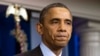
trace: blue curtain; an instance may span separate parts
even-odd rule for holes
[[[80,50],[79,52],[80,47],[79,42],[80,44],[80,40],[78,35],[73,29],[72,37],[70,41],[68,46],[69,56],[80,56]]]
[[[17,42],[13,35],[11,33],[11,29],[12,31],[15,27],[15,24],[13,15],[10,15],[7,19],[5,15],[6,9],[8,7],[0,5],[0,56],[12,56],[20,52],[18,43]],[[29,22],[25,22],[22,18],[21,24],[20,22],[21,28],[22,29],[23,29],[27,35],[28,39],[28,42],[30,43],[29,39],[30,41],[30,22],[28,21]],[[31,44],[29,44],[29,45],[30,45]],[[30,47],[29,46],[29,48],[30,48]]]

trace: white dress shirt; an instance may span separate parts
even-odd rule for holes
[[[43,56],[56,56],[46,45],[42,42],[40,45],[41,50],[43,54]],[[62,52],[61,52],[59,56],[61,56]]]

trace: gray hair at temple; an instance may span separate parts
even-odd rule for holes
[[[51,4],[47,6],[41,11],[40,15],[39,22],[43,24],[45,14],[49,11],[49,9],[56,7],[62,7],[67,9],[67,11],[68,9],[71,15],[71,13],[68,7],[65,5],[61,3],[54,3],[52,4]]]

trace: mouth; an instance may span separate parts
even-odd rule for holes
[[[65,35],[56,35],[55,39],[61,41],[65,41],[68,37]]]

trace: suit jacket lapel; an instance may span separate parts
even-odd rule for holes
[[[32,56],[43,56],[42,52],[40,48],[40,46],[38,46],[33,50],[31,52]]]

